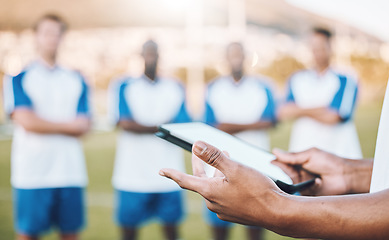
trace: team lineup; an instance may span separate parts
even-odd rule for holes
[[[386,126],[381,124],[389,114],[384,106],[378,138],[375,167],[372,160],[361,160],[362,154],[353,118],[358,96],[358,82],[355,76],[337,70],[331,66],[331,32],[322,28],[314,28],[310,34],[309,43],[314,62],[313,67],[293,74],[287,82],[285,97],[276,97],[271,78],[249,75],[245,71],[245,49],[241,43],[233,42],[226,47],[225,57],[231,74],[216,78],[206,86],[202,119],[195,119],[188,113],[185,87],[177,80],[160,75],[158,71],[159,51],[157,42],[150,40],[145,42],[140,50],[144,63],[144,73],[140,76],[125,76],[112,80],[108,92],[108,113],[113,125],[119,129],[112,179],[115,195],[114,218],[124,240],[137,239],[139,229],[151,220],[156,219],[161,224],[165,239],[180,239],[178,228],[185,216],[185,197],[182,188],[197,192],[205,198],[203,217],[212,230],[213,240],[227,239],[233,222],[246,225],[248,239],[263,239],[263,228],[294,237],[305,237],[347,239],[385,238],[389,233],[383,229],[389,221],[372,206],[379,202],[381,208],[389,209],[383,202],[388,193],[384,190],[389,180],[385,175],[386,163],[376,159],[386,159],[388,150],[383,146],[387,139]],[[81,73],[57,65],[57,52],[66,29],[64,22],[56,15],[47,15],[40,19],[35,28],[38,58],[16,76],[6,76],[4,87],[5,111],[15,124],[12,148],[11,184],[13,188],[16,239],[38,239],[53,227],[58,230],[62,240],[77,240],[85,224],[84,192],[88,183],[87,170],[80,138],[91,130],[92,113],[89,99],[91,91]],[[204,142],[197,142],[192,149],[193,176],[185,174],[183,150],[154,136],[160,124],[196,121],[204,122],[262,149],[271,151],[268,130],[273,128],[281,121],[294,121],[288,150],[294,154],[277,149],[273,151],[277,158],[274,164],[282,169],[296,183],[318,176],[314,187],[295,195],[283,193],[266,177],[229,159],[228,152],[223,152]],[[291,211],[282,216],[274,210],[288,204],[299,211],[305,206],[304,212],[313,212],[304,218]],[[372,196],[337,198],[313,198],[298,195],[319,196],[364,193],[378,192]],[[361,225],[360,219],[366,217],[372,213],[380,219],[368,218],[365,223],[374,226],[370,232],[356,231]],[[212,178],[205,177],[203,161],[217,168]],[[329,226],[322,229],[310,223],[309,231],[301,226],[313,219]],[[367,203],[366,211],[356,218],[350,213],[353,207],[363,208]],[[320,203],[325,207],[322,212],[315,210]],[[286,224],[279,224],[282,217]],[[338,208],[344,209],[336,215]],[[342,223],[336,227],[334,222]]]

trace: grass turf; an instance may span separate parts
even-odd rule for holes
[[[110,239],[119,239],[119,232],[113,221],[113,190],[111,186],[111,176],[112,172],[116,139],[116,132],[108,133],[93,133],[84,138],[84,145],[90,182],[87,191],[87,202],[88,204],[87,215],[88,222],[84,232],[82,234],[81,239],[89,240]],[[12,191],[9,183],[10,173],[10,159],[11,141],[3,139],[0,143],[0,239],[15,239],[13,227],[12,208]],[[365,157],[372,157],[374,153],[375,143],[381,106],[378,102],[375,104],[363,105],[359,107],[355,119],[361,143],[363,153]],[[180,229],[181,239],[189,240],[202,239],[211,239],[209,228],[205,223],[202,216],[203,210],[203,203],[201,197],[191,192],[187,192],[187,216],[183,224]],[[291,123],[284,123],[277,126],[277,128],[271,131],[272,146],[287,149]],[[140,240],[163,239],[161,230],[157,223],[151,223],[140,230]],[[230,239],[245,239],[245,228],[236,224],[231,231]],[[277,235],[267,230],[264,237],[270,240],[289,239]],[[58,239],[54,231],[42,239]],[[189,159],[189,154],[186,158],[187,166],[190,166]]]

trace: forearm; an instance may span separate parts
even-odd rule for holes
[[[273,126],[273,122],[267,121],[261,121],[257,122],[249,124],[237,124],[223,123],[218,125],[217,128],[228,133],[232,134],[248,130],[258,130],[265,129],[269,128]]]
[[[273,223],[270,229],[284,235],[301,238],[338,239],[387,239],[389,236],[389,216],[387,213],[389,210],[388,198],[389,194],[388,190],[374,194],[366,194],[342,196],[320,197],[285,196],[284,204],[277,209],[275,209],[278,222]]]
[[[304,116],[312,118],[322,123],[327,124],[336,124],[340,122],[342,120],[341,119],[337,113],[327,108],[314,108],[306,109],[300,108],[300,112],[299,114],[300,116]]]
[[[149,133],[154,133],[158,131],[158,127],[156,126],[146,126],[138,123],[134,121],[122,120],[118,122],[118,126],[124,130],[129,131],[136,133],[142,134]]]

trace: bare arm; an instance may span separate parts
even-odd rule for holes
[[[88,118],[84,117],[80,117],[73,121],[69,122],[57,123],[45,120],[39,117],[32,111],[28,109],[16,109],[12,114],[12,119],[18,124],[28,131],[43,134],[63,134],[73,136],[79,136],[86,133],[90,127],[90,123]]]
[[[281,107],[278,113],[279,118],[283,120],[294,119],[301,117],[309,117],[326,124],[334,124],[338,123],[342,121],[341,117],[334,111],[325,107],[315,108],[309,108],[307,109],[298,107],[295,103],[289,103]]]
[[[250,124],[240,124],[222,123],[217,125],[216,127],[221,130],[230,134],[234,134],[242,131],[249,130],[255,130],[266,129],[272,127],[274,124],[272,122],[268,121],[261,121]]]
[[[148,126],[142,125],[134,121],[126,120],[121,120],[118,122],[118,126],[127,131],[129,131],[141,134],[148,133],[154,133],[158,131],[158,127],[156,126]]]
[[[220,219],[250,225],[262,226],[283,235],[295,237],[332,239],[389,239],[389,216],[387,212],[389,208],[389,190],[373,194],[365,194],[342,196],[312,197],[292,196],[281,191],[271,180],[255,170],[244,166],[231,160],[223,153],[211,145],[201,142],[196,142],[193,147],[192,161],[193,165],[193,176],[171,169],[161,169],[160,174],[177,182],[182,188],[197,192],[204,197],[208,208],[217,213]],[[317,182],[315,186],[317,193],[326,191],[329,195],[332,191],[338,194],[349,191],[365,191],[371,171],[371,161],[347,161],[343,163],[341,158],[331,159],[333,155],[321,156],[328,158],[330,168],[324,168],[325,162],[314,160],[317,156],[311,154],[312,158],[303,159],[300,165],[311,169],[313,174],[319,174],[322,182]],[[219,172],[212,178],[206,177],[201,161],[217,168]],[[348,183],[353,179],[361,177],[362,188],[353,189],[353,184]],[[285,163],[298,160],[299,155],[292,155],[296,157],[288,160],[277,159]],[[342,165],[341,170],[331,175],[329,171]],[[320,170],[320,172],[314,171],[313,166]],[[350,176],[343,177],[343,173]],[[310,156],[306,153],[304,157]],[[339,184],[338,186],[329,186]]]

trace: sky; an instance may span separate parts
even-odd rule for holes
[[[358,28],[366,32],[376,36],[385,41],[389,42],[389,0],[288,0],[286,1],[296,6],[323,16],[338,20]]]

